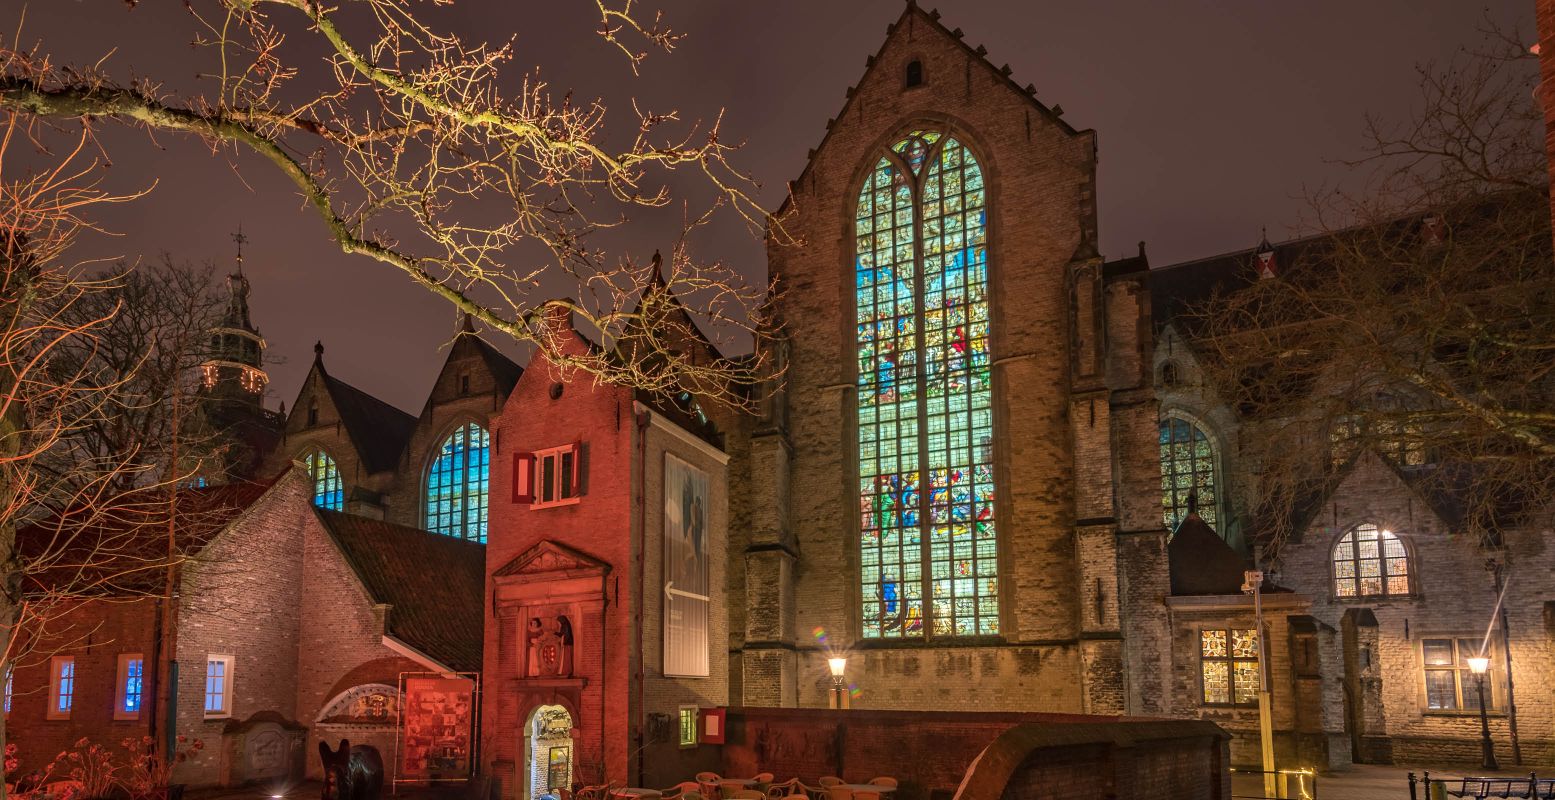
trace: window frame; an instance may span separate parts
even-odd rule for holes
[[[145,700],[145,662],[143,653],[120,653],[117,662],[115,689],[114,719],[118,721],[138,720]],[[126,710],[126,702],[130,696],[129,690],[130,666],[133,662],[139,664],[138,673],[134,677],[138,680],[135,696],[137,702],[135,711]]]
[[[485,543],[489,532],[491,504],[491,472],[495,453],[494,432],[482,421],[473,417],[461,419],[448,427],[442,436],[438,438],[424,469],[421,485],[421,528],[426,531],[466,541]],[[450,474],[462,471],[466,476],[457,496],[465,499],[461,525],[457,531],[449,532],[434,526],[432,482],[445,446],[462,432],[472,428],[485,437],[484,487],[478,490],[471,487],[482,481],[469,479],[472,463],[471,455],[477,448],[472,446],[469,434],[465,435],[463,459]],[[478,519],[471,512],[469,499],[479,494]]]
[[[911,230],[911,265],[915,287],[910,316],[921,336],[912,351],[913,361],[903,361],[900,380],[921,380],[913,415],[897,419],[917,419],[916,438],[890,438],[892,448],[906,441],[919,453],[918,466],[895,474],[919,473],[912,490],[932,499],[930,455],[936,421],[964,413],[971,417],[976,409],[936,412],[926,382],[935,345],[929,343],[931,311],[925,306],[931,277],[949,274],[950,267],[930,264],[934,256],[926,252],[931,224],[940,225],[980,207],[981,245],[968,235],[966,251],[982,248],[982,298],[965,297],[969,331],[976,324],[971,316],[976,305],[985,307],[987,330],[986,341],[988,410],[987,441],[973,446],[987,449],[987,480],[974,481],[974,493],[985,484],[992,490],[987,499],[975,498],[973,504],[985,503],[992,516],[978,519],[993,527],[991,554],[984,556],[974,541],[966,556],[935,554],[931,499],[917,506],[919,522],[894,528],[900,532],[919,531],[920,554],[904,544],[897,575],[868,582],[864,577],[865,527],[858,512],[850,513],[854,553],[859,562],[852,571],[851,617],[861,647],[912,647],[938,642],[961,646],[1003,641],[1010,626],[1008,600],[1011,555],[1005,530],[1009,512],[1001,491],[1008,491],[1002,438],[1006,421],[995,395],[999,304],[994,294],[999,258],[994,245],[999,236],[996,212],[1000,206],[994,186],[995,168],[972,132],[944,120],[917,120],[904,124],[870,150],[850,185],[845,225],[852,239],[843,264],[845,307],[854,315],[850,329],[860,325],[860,257],[882,251],[860,249],[859,212],[885,161],[902,176],[908,191],[908,205],[873,210],[869,216],[889,219],[910,210],[910,224],[889,223],[890,230]],[[889,479],[893,474],[866,470],[863,439],[864,409],[858,393],[866,390],[866,372],[859,360],[862,342],[856,334],[849,338],[853,397],[850,451],[854,498],[862,504],[881,499],[885,494],[862,489],[863,481]],[[931,183],[943,188],[955,169],[964,181],[974,167],[981,185],[973,189],[964,183],[955,202],[933,199]],[[936,583],[952,585],[996,581],[992,593],[974,586],[968,595],[955,588],[947,599],[936,594]],[[976,568],[991,560],[992,574],[954,574],[954,563],[968,556]],[[886,603],[900,603],[900,629],[869,625],[887,618]],[[961,149],[960,163],[947,166],[939,161],[950,143]],[[909,142],[916,137],[923,145],[921,166],[915,169]],[[986,465],[975,456],[964,469],[974,471]],[[981,206],[966,205],[968,198],[980,193]],[[949,563],[952,571],[936,576],[937,566]],[[957,633],[956,624],[967,620],[971,629]],[[939,602],[948,605],[949,613],[936,612]],[[890,262],[893,271],[909,262]],[[887,597],[886,586],[894,587],[895,597]],[[880,605],[878,613],[868,609],[870,603]],[[936,632],[943,619],[949,629]]]
[[[1166,469],[1168,462],[1159,460],[1159,436],[1161,427],[1173,420],[1181,421],[1190,427],[1190,446],[1192,442],[1191,433],[1196,431],[1202,434],[1210,450],[1210,486],[1214,495],[1210,504],[1199,500],[1200,516],[1204,518],[1203,509],[1209,509],[1211,517],[1203,520],[1224,537],[1228,525],[1225,513],[1227,506],[1224,500],[1228,493],[1224,480],[1225,473],[1222,461],[1223,450],[1217,430],[1198,416],[1179,408],[1164,409],[1158,418],[1157,433],[1157,452],[1160,477],[1164,480],[1167,476]],[[1169,532],[1182,522],[1180,517],[1175,523],[1168,523],[1168,517],[1176,510],[1180,510],[1186,517],[1186,505],[1177,508],[1175,500],[1170,508],[1166,504],[1166,488],[1160,489],[1163,508],[1163,523]]]
[[[1417,562],[1409,539],[1386,526],[1372,521],[1363,521],[1346,528],[1332,540],[1328,552],[1329,593],[1332,598],[1339,602],[1378,601],[1413,598],[1417,595],[1416,574]],[[1350,547],[1352,556],[1349,561],[1355,565],[1355,575],[1343,579],[1339,577],[1336,553],[1344,540],[1367,525],[1377,529],[1379,571],[1384,592],[1377,594],[1365,594],[1360,591],[1360,570],[1359,539],[1352,538]],[[1398,541],[1404,551],[1406,591],[1400,593],[1387,592],[1388,577],[1386,548],[1384,534]],[[1339,592],[1339,580],[1355,581],[1356,593],[1352,595],[1344,595]]]
[[[74,656],[57,655],[50,658],[50,673],[48,699],[48,705],[46,709],[46,720],[69,720],[72,714],[79,676],[76,670],[76,660]],[[69,692],[65,691],[65,668],[68,664],[69,670]],[[62,697],[69,699],[64,709],[60,709],[60,701]]]
[[[338,460],[334,458],[327,448],[317,444],[310,444],[302,450],[301,460],[304,464],[308,474],[310,485],[310,502],[314,507],[334,511],[346,511],[346,487]],[[321,497],[327,497],[331,492],[320,492],[320,478],[313,472],[316,459],[321,466],[325,464],[332,468],[334,480],[333,484],[340,495],[338,507],[319,503]],[[331,485],[327,481],[323,484],[327,488]]]
[[[1448,633],[1432,633],[1419,636],[1418,645],[1414,648],[1420,668],[1420,706],[1422,714],[1436,716],[1477,716],[1480,712],[1477,706],[1470,707],[1465,704],[1465,698],[1477,695],[1472,672],[1468,665],[1461,644],[1484,640],[1483,633],[1452,634]],[[1492,716],[1505,715],[1504,666],[1502,656],[1495,642],[1491,641],[1485,647],[1485,654],[1491,659],[1486,674],[1486,714]],[[1454,697],[1457,704],[1454,708],[1430,708],[1429,672],[1451,672],[1454,676]],[[1426,662],[1425,649],[1428,642],[1450,642],[1453,649],[1453,663],[1449,665],[1431,665]],[[1471,646],[1470,651],[1479,652]]]
[[[582,474],[581,442],[538,450],[524,455],[529,473],[529,510],[537,510],[579,504],[584,494],[581,490]],[[553,466],[551,486],[546,487],[544,478],[547,461]],[[552,499],[546,500],[543,493],[543,488],[551,488],[553,495]],[[571,460],[570,469],[567,464],[568,455]],[[569,494],[563,498],[564,489]]]
[[[14,695],[14,662],[7,665],[5,672],[3,714],[7,719],[11,711]]]
[[[691,749],[697,747],[700,742],[700,708],[695,705],[682,704],[677,707],[677,741],[680,749]],[[689,730],[690,736],[688,741],[687,734],[687,726],[688,712],[690,723]]]
[[[204,689],[202,693],[202,713],[204,719],[225,719],[233,716],[235,678],[234,671],[235,656],[228,654],[208,654]],[[210,709],[211,687],[211,677],[210,667],[212,663],[220,663],[224,665],[222,676],[221,707],[215,710]]]
[[[1236,676],[1235,663],[1252,661],[1260,677],[1262,672],[1261,658],[1264,654],[1265,634],[1252,623],[1243,623],[1244,627],[1234,623],[1204,625],[1194,629],[1195,659],[1198,689],[1198,706],[1210,708],[1243,708],[1258,707],[1256,685],[1252,700],[1247,702],[1236,702]],[[1205,679],[1204,666],[1207,661],[1226,663],[1227,667],[1227,696],[1231,698],[1231,702],[1212,702],[1207,699],[1208,686]],[[1232,654],[1233,632],[1252,631],[1257,637],[1258,656],[1252,658],[1238,657]],[[1203,655],[1203,637],[1206,632],[1220,632],[1225,634],[1227,655],[1223,657]]]

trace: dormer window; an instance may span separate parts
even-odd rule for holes
[[[905,88],[912,88],[920,86],[924,84],[923,71],[923,66],[920,60],[915,59],[907,63],[905,70]]]

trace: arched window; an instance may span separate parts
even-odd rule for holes
[[[1165,527],[1173,531],[1187,513],[1189,494],[1197,489],[1197,508],[1199,516],[1212,527],[1218,524],[1218,488],[1216,484],[1217,467],[1215,450],[1205,432],[1191,421],[1178,417],[1166,417],[1159,422],[1159,436],[1162,497]]]
[[[327,453],[320,449],[315,449],[303,457],[314,486],[313,503],[318,507],[333,510],[342,510],[344,497],[343,488],[336,463]]]
[[[938,132],[920,131],[906,136],[881,155],[859,196],[856,219],[856,259],[858,459],[863,635],[868,638],[993,635],[1000,633],[987,287],[987,221],[983,174],[973,155],[956,139]]]
[[[443,442],[429,472],[427,480],[425,528],[432,532],[485,543],[487,536],[487,515],[490,463],[489,433],[482,427],[472,422],[457,428]]]
[[[1406,595],[1410,592],[1408,555],[1403,541],[1393,533],[1370,523],[1362,523],[1343,535],[1335,544],[1332,557],[1336,597],[1365,597]]]

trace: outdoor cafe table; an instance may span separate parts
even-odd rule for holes
[[[849,790],[851,792],[860,792],[886,794],[895,791],[897,787],[873,784],[840,784],[830,788],[837,788]]]
[[[715,781],[720,788],[727,787],[749,788],[757,786],[759,782],[753,779],[721,778]]]
[[[662,797],[662,791],[650,788],[628,787],[621,787],[609,791],[609,795],[612,797],[635,798],[637,800],[657,800]]]

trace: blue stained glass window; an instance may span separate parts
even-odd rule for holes
[[[487,538],[487,517],[490,464],[489,433],[474,422],[459,427],[443,442],[428,475],[427,483],[425,527],[428,531],[484,543]]]
[[[342,510],[344,495],[342,483],[336,463],[328,454],[321,450],[314,450],[307,454],[304,460],[313,482],[314,488],[313,504],[319,507],[332,510]]]
[[[140,657],[126,660],[125,682],[123,696],[123,706],[122,711],[129,713],[137,713],[141,708],[143,680],[143,661]]]
[[[865,638],[995,635],[999,633],[997,535],[994,498],[987,261],[986,197],[980,165],[958,140],[937,132],[919,131],[905,137],[880,158],[860,194],[856,218],[856,281],[862,618]]]

